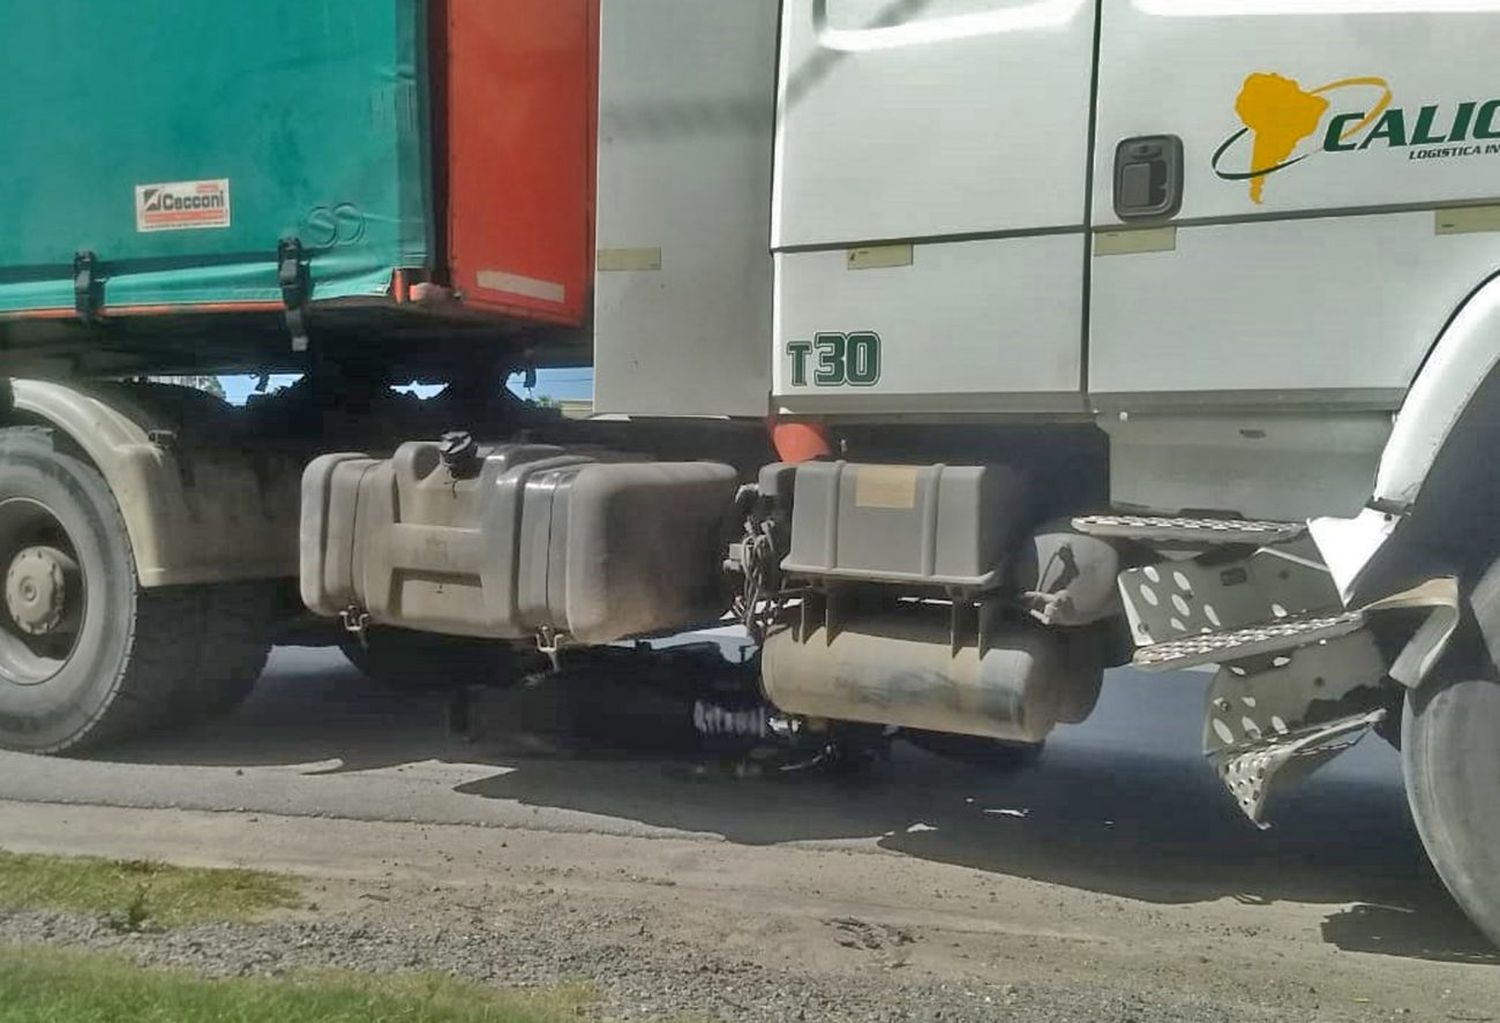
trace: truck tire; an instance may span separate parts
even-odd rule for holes
[[[215,584],[197,588],[203,617],[194,669],[188,673],[174,697],[168,717],[173,724],[188,724],[230,713],[249,696],[263,671],[272,646],[276,593],[274,584],[251,582]]]
[[[1420,837],[1438,874],[1461,907],[1490,939],[1500,946],[1500,674],[1492,655],[1500,646],[1500,565],[1497,561],[1474,589],[1468,603],[1473,616],[1464,626],[1474,626],[1483,642],[1466,642],[1463,632],[1456,640],[1469,655],[1451,659],[1469,664],[1468,670],[1432,680],[1407,696],[1402,724],[1401,748],[1408,799]]]
[[[502,642],[391,628],[374,627],[366,631],[363,643],[352,635],[341,641],[341,648],[347,659],[371,680],[383,688],[403,692],[442,691],[473,685],[505,685],[514,680],[516,667],[514,653],[509,645]]]
[[[185,588],[143,589],[139,584],[124,520],[104,479],[91,465],[56,446],[49,431],[27,428],[0,429],[0,573],[4,573],[4,600],[0,602],[0,747],[43,753],[77,751],[142,730],[161,720],[194,664],[203,618],[200,596]]]

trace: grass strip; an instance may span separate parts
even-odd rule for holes
[[[377,1023],[577,1023],[590,999],[584,988],[565,988],[533,993],[496,991],[429,974],[366,975],[345,973],[298,974],[286,979],[204,979],[183,973],[136,967],[114,957],[45,948],[0,947],[0,1023]]]
[[[119,861],[9,853],[0,851],[0,909],[52,909],[103,915],[121,930],[138,930],[205,922],[243,920],[274,909],[300,905],[298,886],[293,878],[252,870],[179,867],[151,861]]]

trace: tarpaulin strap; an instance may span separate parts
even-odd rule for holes
[[[282,238],[278,244],[278,280],[285,309],[285,317],[292,341],[292,350],[296,352],[307,351],[309,344],[307,325],[308,302],[311,290],[308,266],[303,257],[303,248],[300,240],[294,237]]]
[[[75,307],[78,316],[85,323],[91,323],[95,320],[97,311],[101,303],[102,291],[101,282],[98,272],[98,258],[92,251],[80,251],[75,253],[73,264],[73,276]]]

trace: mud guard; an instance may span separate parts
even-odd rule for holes
[[[207,444],[212,438],[193,438],[142,390],[120,386],[13,379],[8,420],[43,424],[66,436],[96,466],[108,484],[126,524],[140,582],[145,587],[290,577],[297,576],[300,460],[291,455]]]
[[[1401,545],[1390,541],[1399,534],[1425,486],[1441,453],[1458,430],[1461,419],[1500,362],[1500,274],[1481,283],[1457,310],[1437,339],[1408,391],[1383,452],[1371,498],[1353,518],[1324,517],[1309,522],[1310,530],[1347,604],[1356,601],[1373,574],[1372,569]]]

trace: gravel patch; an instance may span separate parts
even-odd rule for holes
[[[875,962],[861,978],[841,978],[776,970],[651,935],[627,916],[592,915],[583,923],[558,916],[457,927],[416,918],[405,924],[382,918],[283,919],[257,923],[215,923],[167,931],[120,932],[102,918],[51,911],[0,912],[0,944],[45,944],[121,954],[141,965],[181,968],[209,976],[280,976],[292,971],[329,968],[376,973],[406,970],[435,971],[490,985],[519,988],[582,980],[593,984],[601,997],[595,1013],[602,1020],[669,1020],[686,1018],[754,1023],[806,1020],[855,1023],[940,1020],[955,1023],[1004,1020],[1046,1021],[1085,1020],[1096,1023],[1252,1021],[1284,1018],[1263,1008],[1175,998],[1162,992],[1090,992],[1033,985],[901,982],[898,961]],[[638,940],[623,941],[609,935],[638,928]],[[1299,1014],[1298,1019],[1342,1019],[1346,1017]]]

